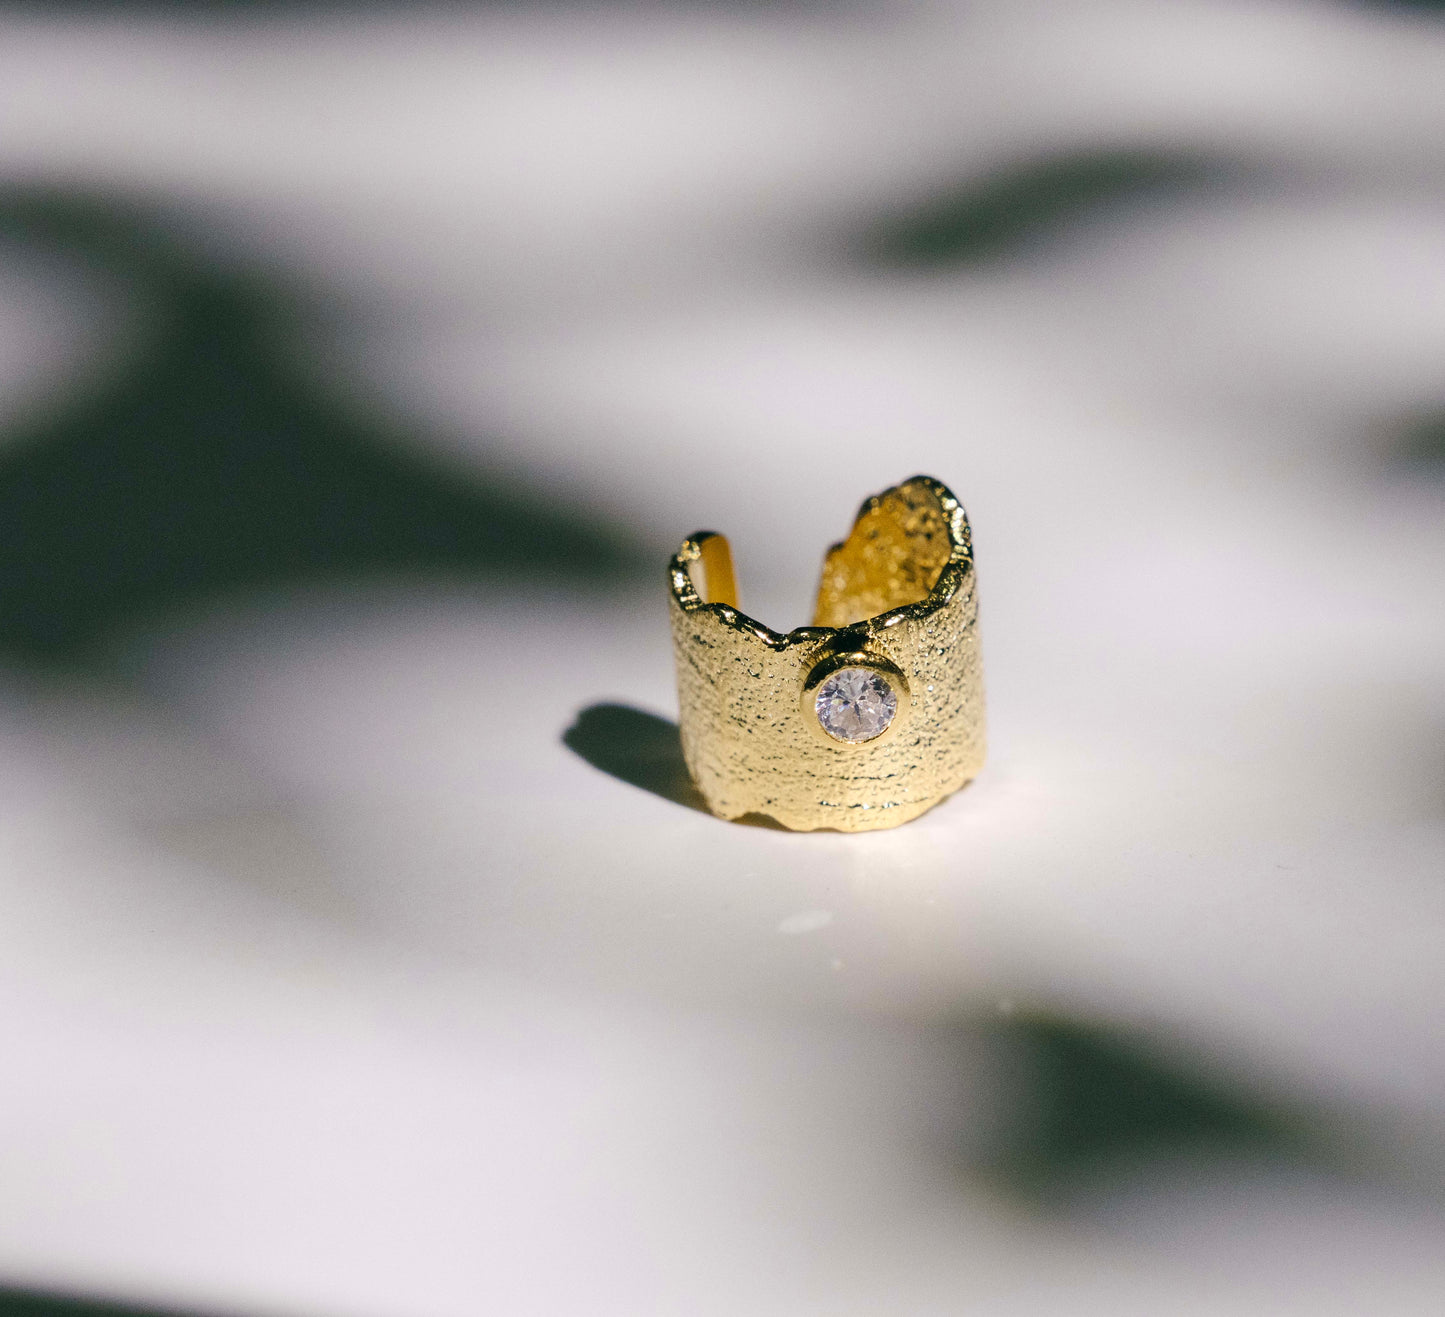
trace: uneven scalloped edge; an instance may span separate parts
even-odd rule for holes
[[[930,476],[918,475],[863,501],[853,524],[906,484],[925,484],[938,500],[948,523],[951,552],[930,593],[923,599],[840,628],[805,626],[781,634],[730,605],[703,602],[692,581],[687,565],[700,555],[699,540],[709,533],[700,531],[687,538],[669,563],[668,574],[671,593],[685,613],[710,612],[733,630],[752,635],[774,650],[823,644],[847,632],[884,630],[908,621],[921,621],[953,601],[966,582],[970,584],[974,566],[970,523],[962,504],[947,486]]]

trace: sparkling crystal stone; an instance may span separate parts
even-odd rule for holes
[[[897,711],[897,696],[889,684],[876,672],[861,667],[846,667],[832,674],[818,688],[815,705],[818,720],[827,734],[837,740],[849,743],[868,742],[882,734],[892,722]]]

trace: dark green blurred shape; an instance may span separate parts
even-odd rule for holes
[[[1240,171],[1203,158],[1145,151],[1103,150],[1055,157],[1014,167],[932,198],[875,226],[864,238],[865,255],[888,264],[922,266],[961,263],[1006,255],[1104,210],[1157,197],[1179,195],[1221,185]]]
[[[0,1286],[0,1317],[181,1317],[174,1310],[116,1304],[96,1299],[82,1299]]]
[[[1388,437],[1388,455],[1395,464],[1407,473],[1438,479],[1445,478],[1445,408],[1415,415],[1394,427]]]
[[[1114,1031],[1058,1016],[1018,1016],[989,1027],[1007,1071],[1017,1082],[1000,1137],[980,1169],[988,1179],[1023,1197],[1044,1201],[1063,1198],[1102,1179],[1133,1172],[1163,1160],[1207,1160],[1326,1161],[1323,1140],[1306,1118],[1241,1092],[1229,1084],[1183,1071],[1141,1042]]]
[[[299,309],[274,286],[210,266],[170,238],[151,216],[94,199],[13,189],[0,192],[0,234],[53,249],[122,278],[153,313],[159,326],[116,381],[26,431],[0,435],[0,647],[34,663],[75,663],[111,631],[222,595],[307,580],[438,572],[502,578],[610,581],[644,564],[622,537],[600,521],[471,467],[448,468],[405,435],[325,394],[291,356]]]

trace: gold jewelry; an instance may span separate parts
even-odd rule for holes
[[[858,831],[896,826],[922,813],[971,780],[982,767],[985,751],[984,711],[971,531],[963,508],[945,485],[921,475],[864,502],[848,539],[828,550],[813,625],[781,634],[739,612],[730,548],[722,535],[702,531],[686,540],[669,565],[670,607],[679,690],[681,739],[687,767],[712,812],[726,819],[761,813],[791,829]]]

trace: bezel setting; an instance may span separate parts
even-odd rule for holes
[[[895,735],[906,718],[911,701],[907,682],[901,670],[888,659],[864,650],[851,650],[825,656],[810,669],[802,685],[800,701],[801,712],[817,740],[839,751],[860,751],[883,744]],[[879,734],[864,740],[853,741],[836,737],[824,727],[817,710],[817,699],[822,686],[836,673],[851,668],[860,669],[878,677],[889,687],[897,703],[891,721]]]

